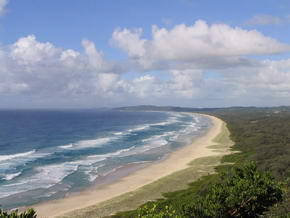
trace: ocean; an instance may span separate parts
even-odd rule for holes
[[[107,109],[109,110],[0,110],[0,207],[6,209],[28,206],[52,199],[64,197],[69,193],[78,192],[90,186],[113,181],[124,175],[122,168],[137,170],[147,165],[161,160],[173,151],[190,143],[196,137],[204,133],[211,125],[210,119],[196,114],[167,112],[125,112]]]

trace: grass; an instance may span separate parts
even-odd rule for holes
[[[214,140],[214,144],[208,147],[218,152],[216,156],[205,157],[196,159],[189,163],[189,168],[179,171],[168,176],[162,178],[157,181],[147,185],[135,191],[127,193],[112,199],[93,206],[71,212],[61,217],[64,218],[80,218],[84,217],[89,218],[95,218],[108,216],[120,211],[126,211],[135,209],[148,201],[157,199],[162,198],[164,193],[180,190],[187,188],[189,183],[191,183],[202,177],[215,172],[215,167],[221,163],[222,156],[229,153],[230,147],[234,144],[230,139],[230,134],[224,122],[223,126],[222,131]]]

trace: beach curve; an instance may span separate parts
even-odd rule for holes
[[[37,205],[33,206],[37,212],[38,216],[42,218],[62,216],[73,211],[83,209],[91,206],[96,205],[119,196],[129,192],[132,192],[169,175],[190,167],[189,163],[198,158],[213,156],[217,155],[216,150],[210,147],[215,144],[214,140],[222,131],[224,122],[218,118],[207,115],[202,115],[209,117],[212,121],[212,127],[203,135],[197,138],[190,144],[173,152],[164,160],[150,165],[145,168],[141,169],[126,176],[111,184],[95,189],[89,189],[76,194],[70,195],[67,197],[60,199],[48,201]]]

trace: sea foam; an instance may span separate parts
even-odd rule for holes
[[[93,148],[101,147],[113,140],[116,138],[112,137],[102,137],[104,138],[100,138],[88,140],[83,140],[73,143],[67,144],[69,145],[63,145],[57,147],[61,149],[72,150],[80,150],[84,149]]]
[[[29,156],[35,153],[35,150],[30,151],[21,153],[20,153],[8,155],[0,155],[0,162],[6,161],[12,159],[24,157]]]
[[[19,174],[20,176],[22,172],[16,172],[18,173],[6,174],[4,177],[4,179],[7,181],[11,180],[19,176]]]

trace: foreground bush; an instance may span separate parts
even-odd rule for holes
[[[140,218],[180,218],[178,217],[182,218],[182,216],[177,215],[175,210],[172,209],[172,207],[166,206],[161,210],[157,208],[157,204],[154,204],[148,207],[146,205],[143,207],[139,208],[137,213],[138,213],[137,217]]]
[[[32,209],[28,209],[28,210],[22,213],[18,213],[17,209],[16,211],[9,212],[11,213],[5,212],[0,209],[0,218],[36,218],[37,216],[36,217],[36,212]]]
[[[225,175],[226,174],[221,175],[221,182],[212,186],[209,192],[205,197],[201,197],[194,202],[193,206],[186,209],[187,214],[188,216],[209,217],[257,217],[263,214],[271,206],[282,200],[282,190],[280,185],[276,182],[273,179],[269,174],[260,172],[258,171],[256,166],[254,163],[250,163],[241,168],[234,168],[229,174]]]
[[[222,173],[219,175],[220,179],[218,183],[211,185],[208,192],[203,196],[196,196],[190,203],[185,202],[181,210],[177,211],[170,206],[170,202],[155,203],[147,204],[137,210],[138,217],[154,218],[173,217],[179,218],[184,217],[246,217],[259,217],[273,205],[281,201],[282,201],[282,192],[281,185],[274,180],[269,174],[258,171],[256,165],[253,163],[249,163],[242,167],[236,167],[228,173]],[[164,207],[165,204],[169,205]]]

